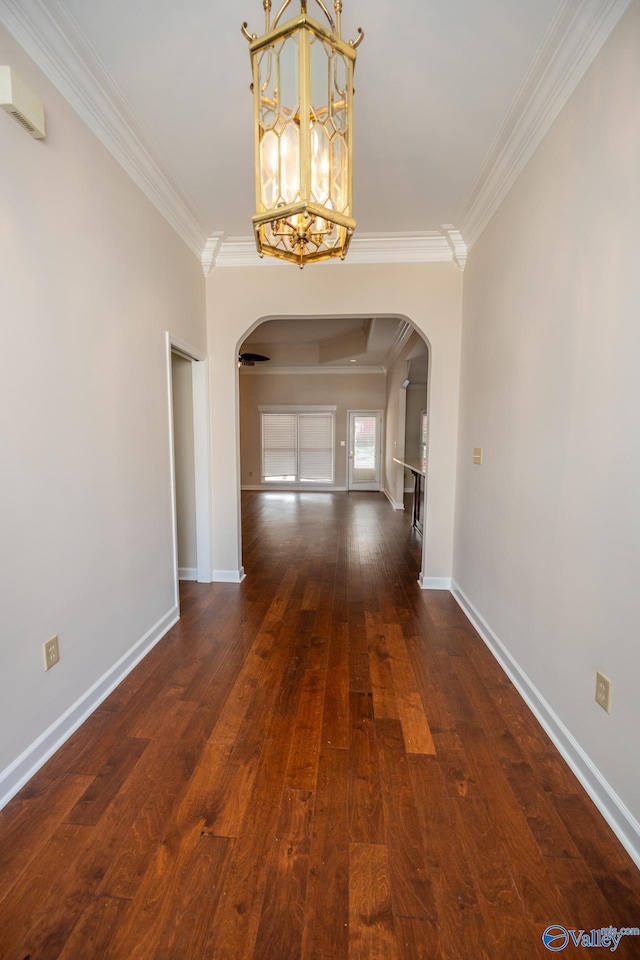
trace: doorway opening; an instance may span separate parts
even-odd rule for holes
[[[383,419],[384,413],[381,409],[372,411],[348,411],[348,491],[380,491],[383,429]]]
[[[236,345],[236,357],[250,352],[270,359],[250,366],[241,363],[236,374],[239,403],[239,478],[241,491],[268,491],[292,494],[299,491],[381,492],[395,509],[412,511],[414,501],[405,500],[405,473],[396,458],[404,459],[406,450],[425,450],[425,473],[428,477],[428,433],[421,435],[422,424],[428,423],[430,347],[425,337],[406,317],[394,315],[374,316],[264,317],[254,323]],[[332,454],[334,465],[324,478],[313,483],[292,465],[300,455],[300,439],[294,428],[304,414],[308,419],[318,409],[335,410]],[[280,449],[271,434],[264,435],[264,418],[276,419],[284,447]],[[420,490],[420,516],[424,524],[422,564],[424,570],[424,543],[428,536],[424,507],[427,485],[426,479]],[[288,466],[274,471],[267,468],[276,457]],[[423,530],[414,528],[416,537]]]
[[[172,509],[173,513],[173,544],[176,606],[179,606],[179,579],[194,580],[207,583],[212,581],[211,502],[208,366],[206,355],[188,343],[167,333],[166,338]]]

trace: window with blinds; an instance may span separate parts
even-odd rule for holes
[[[334,411],[297,411],[285,412],[261,412],[262,454],[262,482],[334,483]]]

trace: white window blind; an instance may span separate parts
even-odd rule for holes
[[[298,419],[299,480],[306,482],[332,482],[334,457],[333,450],[333,429],[334,419],[332,413],[300,413]]]
[[[262,481],[269,482],[332,483],[334,478],[334,412],[320,411],[261,412],[262,436]]]
[[[264,481],[277,482],[296,481],[297,477],[297,413],[262,413],[262,472]]]

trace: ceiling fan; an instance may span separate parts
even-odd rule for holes
[[[269,357],[258,354],[247,352],[239,353],[238,362],[238,366],[254,366],[256,362],[270,361]]]

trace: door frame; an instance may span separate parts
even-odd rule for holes
[[[384,411],[380,409],[366,410],[356,409],[347,411],[347,438],[346,461],[346,486],[348,491],[380,491],[383,480],[382,462],[384,447]],[[379,423],[377,450],[377,480],[372,483],[352,486],[351,469],[351,432],[352,418],[359,415],[364,416],[376,416]]]
[[[212,514],[211,503],[211,468],[209,414],[209,376],[207,355],[190,344],[167,331],[165,336],[168,395],[171,502],[176,605],[179,606],[179,594],[175,465],[175,441],[174,436],[172,371],[171,354],[176,353],[192,363],[192,380],[196,535],[196,557],[197,581],[207,583],[213,582],[212,540],[211,531]]]

